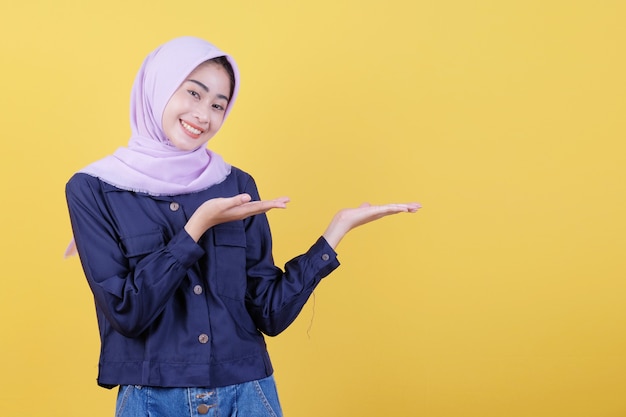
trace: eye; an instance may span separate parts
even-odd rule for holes
[[[226,109],[221,105],[216,103],[217,104],[213,104],[212,106],[214,109],[222,111]]]
[[[188,93],[193,97],[197,99],[200,99],[200,94],[198,93],[194,90],[187,90]]]

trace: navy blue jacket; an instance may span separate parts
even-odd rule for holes
[[[273,263],[270,229],[265,215],[257,215],[244,220],[221,224],[209,229],[196,244],[183,227],[199,205],[211,198],[232,196],[245,192],[257,201],[259,197],[253,177],[234,167],[226,180],[203,191],[170,197],[158,197],[122,190],[86,174],[76,173],[66,185],[66,195],[74,236],[84,271],[94,296],[101,341],[98,383],[106,388],[126,384],[169,387],[219,387],[267,377],[273,372],[262,333],[273,336],[284,330],[295,319],[318,283],[339,265],[334,251],[322,237],[305,253],[287,262],[284,272]]]

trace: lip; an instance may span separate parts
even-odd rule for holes
[[[204,132],[204,129],[194,124],[181,119],[180,118],[179,122],[182,129],[185,134],[194,139],[198,139]],[[189,129],[193,129],[195,131],[193,131]]]

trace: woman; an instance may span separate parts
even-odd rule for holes
[[[146,58],[137,76],[131,92],[131,138],[127,146],[77,172],[67,184],[66,195],[76,245],[87,280],[94,295],[101,340],[98,383],[106,388],[120,386],[117,405],[117,416],[187,416],[199,414],[262,416],[282,416],[263,334],[276,335],[285,329],[296,317],[319,282],[339,265],[334,249],[347,232],[357,226],[391,214],[418,211],[417,203],[357,207],[338,211],[323,234],[307,252],[286,263],[284,271],[274,265],[270,230],[265,213],[271,209],[287,207],[288,197],[261,200],[252,176],[229,164],[204,146],[219,130],[234,103],[239,87],[239,75],[235,60],[212,45],[198,38],[182,37],[160,46]]]

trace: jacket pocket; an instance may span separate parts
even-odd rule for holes
[[[247,275],[246,274],[246,236],[242,223],[227,223],[219,225],[214,228],[213,233],[215,248],[216,278],[216,287],[219,294],[225,297],[238,300],[244,300],[245,296]]]
[[[159,250],[165,246],[165,240],[162,230],[155,230],[135,235],[127,236],[120,236],[120,247],[125,256],[130,259],[131,258],[141,257]]]

